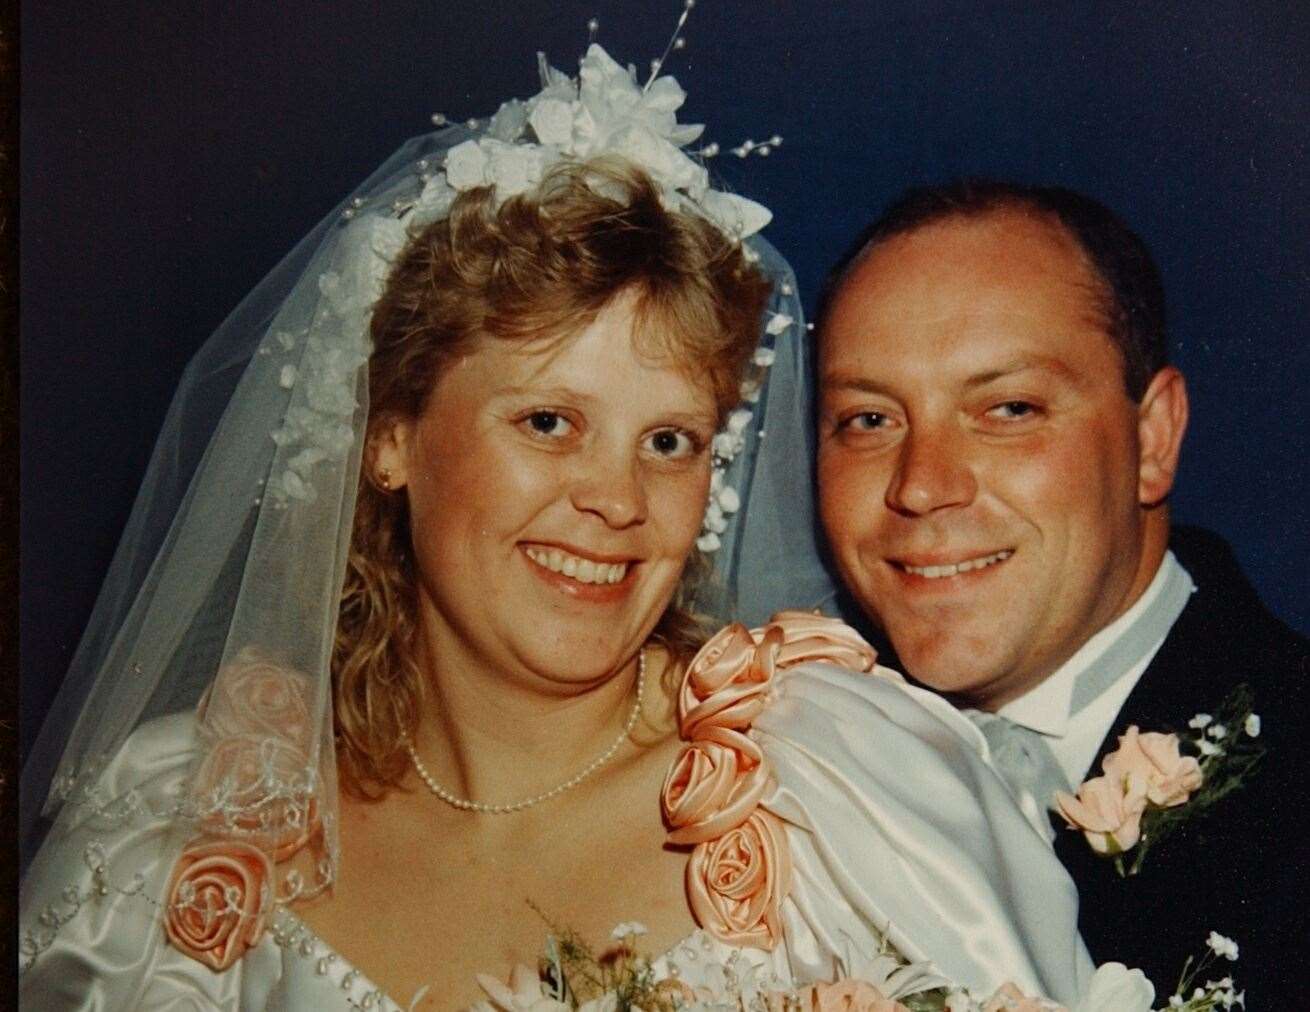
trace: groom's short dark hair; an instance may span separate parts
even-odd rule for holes
[[[1122,354],[1129,397],[1140,402],[1153,375],[1168,363],[1165,298],[1159,271],[1145,243],[1110,209],[1088,196],[1066,188],[1037,186],[985,179],[968,179],[941,185],[910,188],[903,192],[858,238],[831,273],[820,301],[819,326],[833,297],[864,254],[885,241],[952,218],[972,218],[1006,210],[1024,212],[1058,224],[1081,250],[1101,287],[1099,295],[1108,335]]]

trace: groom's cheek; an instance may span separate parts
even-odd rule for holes
[[[874,588],[870,585],[874,567],[880,562],[877,533],[883,511],[887,477],[876,463],[851,452],[832,439],[824,439],[821,432],[818,465],[818,482],[820,515],[841,576],[866,609],[876,612],[877,602],[870,597]]]

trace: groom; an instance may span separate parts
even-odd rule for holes
[[[1194,805],[1187,820],[1126,878],[1055,816],[1055,848],[1081,891],[1080,927],[1095,959],[1139,966],[1167,994],[1189,954],[1202,955],[1211,929],[1239,942],[1240,963],[1219,958],[1195,984],[1233,974],[1255,1010],[1301,1007],[1310,991],[1302,950],[1310,939],[1310,860],[1303,800],[1308,782],[1310,645],[1264,609],[1224,542],[1207,532],[1170,526],[1167,502],[1189,413],[1184,377],[1167,361],[1163,294],[1157,269],[1142,242],[1108,209],[1071,191],[993,182],[909,191],[871,227],[831,281],[820,319],[819,485],[822,517],[843,579],[865,611],[885,631],[907,673],[969,709],[990,743],[995,763],[1043,830],[1054,794],[1101,774],[1101,761],[1127,729],[1191,733],[1194,714],[1216,712],[1240,682],[1249,685],[1260,720],[1210,731],[1208,750],[1268,749],[1257,771],[1200,817]]]

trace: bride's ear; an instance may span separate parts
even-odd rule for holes
[[[364,467],[371,483],[382,491],[397,491],[408,483],[409,448],[413,435],[413,424],[406,420],[389,420],[378,425],[369,436],[364,456]]]

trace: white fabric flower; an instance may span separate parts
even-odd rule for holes
[[[495,185],[498,198],[502,199],[524,193],[541,181],[546,165],[545,151],[538,146],[525,144],[509,144],[493,139],[485,139],[479,142],[489,159],[485,171],[488,181]]]
[[[426,182],[417,202],[411,213],[411,221],[417,225],[424,225],[441,219],[447,216],[458,191],[448,183],[445,173],[437,173]]]
[[[788,314],[775,312],[771,316],[765,328],[767,333],[775,336],[780,334],[788,328],[794,322],[792,317]]]
[[[574,111],[572,103],[560,99],[547,97],[537,101],[529,119],[534,132],[541,143],[567,147],[571,144],[573,135]]]
[[[761,204],[738,195],[714,190],[707,190],[697,198],[700,207],[707,217],[726,233],[741,238],[749,237],[764,228],[772,219],[772,213]]]
[[[448,152],[446,158],[446,176],[448,184],[459,192],[485,185],[488,156],[476,140],[470,140],[457,145]]]
[[[1244,726],[1245,733],[1250,737],[1258,737],[1261,731],[1261,718],[1256,714],[1252,713],[1246,718]]]
[[[1188,721],[1189,727],[1196,729],[1202,729],[1208,726],[1212,722],[1213,718],[1210,714],[1202,713],[1198,713]]]
[[[738,452],[740,440],[728,432],[719,432],[712,438],[711,447],[713,455],[723,460],[731,460]]]
[[[1086,992],[1072,1012],[1150,1012],[1155,995],[1154,987],[1139,969],[1129,969],[1121,963],[1110,962],[1098,967]]]
[[[722,535],[727,529],[728,523],[723,510],[717,501],[711,500],[707,506],[702,525],[704,531]]]
[[[528,110],[526,104],[516,98],[503,102],[491,119],[487,128],[487,136],[511,144],[520,138],[528,121]]]

